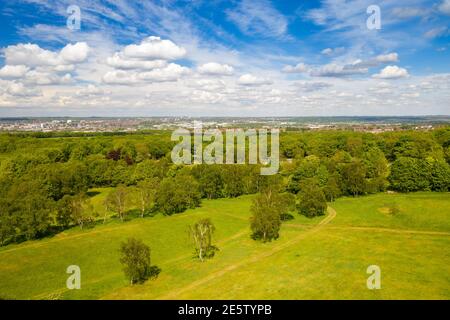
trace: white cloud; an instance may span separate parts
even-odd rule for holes
[[[239,85],[248,86],[256,86],[272,84],[273,82],[269,79],[255,76],[251,74],[245,74],[241,76],[240,76],[237,82]]]
[[[25,87],[22,83],[17,83],[13,82],[7,87],[6,92],[11,95],[13,96],[22,97],[33,97],[42,95],[42,94],[38,89],[34,88],[29,88]]]
[[[288,66],[283,67],[282,72],[289,73],[300,73],[307,72],[308,70],[308,66],[303,63],[298,63],[297,65],[293,66],[288,65]]]
[[[357,65],[339,65],[332,63],[334,64],[328,64],[312,70],[310,73],[311,76],[322,77],[343,77],[353,75],[363,74],[368,72],[367,68],[363,68]]]
[[[189,68],[178,65],[178,64],[171,63],[163,68],[159,68],[148,71],[142,72],[128,71],[120,70],[116,70],[110,71],[105,74],[102,79],[104,83],[111,84],[115,84],[130,85],[139,83],[150,82],[170,82],[179,80],[182,76],[187,74],[191,71]]]
[[[335,48],[327,48],[322,50],[321,53],[321,54],[329,56],[334,55],[340,54],[344,52],[345,50],[345,48],[343,47],[339,47]]]
[[[201,65],[198,69],[199,73],[203,74],[212,75],[232,75],[234,71],[233,67],[230,66],[226,64],[221,64],[213,62],[212,62]]]
[[[373,75],[374,78],[385,79],[396,79],[408,77],[409,75],[407,70],[403,68],[393,65],[395,66],[387,66],[378,74]]]
[[[75,66],[72,64],[68,64],[70,65],[58,65],[53,68],[54,71],[59,72],[70,72],[75,70]]]
[[[212,104],[221,103],[225,101],[225,95],[220,93],[216,93],[207,91],[199,90],[195,90],[191,93],[190,97],[192,101],[196,102]]]
[[[90,49],[86,42],[78,42],[74,45],[70,44],[67,45],[60,51],[59,56],[64,62],[64,64],[80,63],[86,60],[87,57]]]
[[[199,80],[198,80],[193,83],[189,82],[188,85],[198,88],[205,91],[217,91],[222,90],[226,87],[226,83],[222,80],[218,79],[201,79]]]
[[[321,51],[321,53],[325,55],[330,55],[334,52],[333,51],[331,48],[327,48]]]
[[[329,83],[323,82],[317,82],[301,81],[303,82],[299,82],[295,83],[295,86],[299,88],[301,90],[305,92],[310,92],[317,91],[328,88],[332,87],[333,85]]]
[[[122,70],[114,70],[108,72],[102,77],[102,81],[108,84],[133,85],[132,84],[138,83],[137,74],[135,73],[129,72]]]
[[[91,84],[90,84],[85,87],[82,88],[76,92],[76,95],[82,97],[91,97],[96,96],[103,95],[106,93],[110,94],[109,93],[111,92],[107,92],[103,89],[98,86]]]
[[[0,78],[11,79],[18,78],[22,78],[26,73],[29,69],[27,66],[23,65],[5,65],[4,67],[0,69]]]
[[[375,59],[377,61],[383,63],[393,62],[397,62],[398,60],[398,54],[394,52],[395,53],[391,53],[382,55],[378,55]]]
[[[445,26],[441,26],[443,27],[437,27],[432,29],[428,31],[424,34],[425,37],[431,39],[436,38],[442,36],[446,36],[444,35],[448,34],[448,28]]]
[[[36,70],[32,70],[27,72],[25,76],[23,81],[28,84],[37,85],[48,85],[65,84],[69,84],[73,82],[73,79],[70,73],[67,73],[61,76],[62,75],[55,74],[51,72]]]
[[[23,44],[11,45],[3,49],[5,57],[5,61],[7,65],[25,65],[29,67],[46,66],[50,66],[67,65],[75,63],[80,63],[86,60],[89,52],[89,46],[83,42],[78,42],[73,45],[71,44],[66,45],[60,52],[56,52],[43,49],[37,45],[29,43]]]
[[[163,60],[138,60],[124,59],[122,54],[117,52],[111,57],[107,57],[107,64],[112,67],[119,69],[148,69],[161,68],[167,66],[167,61]]]
[[[131,58],[143,59],[152,60],[174,60],[179,59],[185,56],[186,52],[184,48],[178,46],[169,40],[163,40],[159,37],[151,36],[146,38],[138,45],[133,44],[125,47],[123,51],[124,56]]]
[[[138,74],[138,78],[142,80],[153,82],[159,82],[176,81],[182,77],[190,72],[190,69],[179,65],[174,63],[170,63],[167,67],[153,70],[147,72],[143,72]]]
[[[266,37],[277,37],[285,35],[287,31],[288,22],[285,16],[284,16],[274,8],[270,2],[266,0],[243,0],[232,10],[226,11],[228,19],[237,25],[241,32],[251,35],[256,34]]]

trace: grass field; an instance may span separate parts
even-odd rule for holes
[[[343,198],[331,204],[326,217],[307,219],[296,214],[295,219],[283,224],[280,238],[270,243],[263,244],[250,239],[249,220],[252,195],[233,199],[204,200],[201,207],[184,213],[168,217],[159,214],[153,217],[133,219],[124,223],[114,220],[87,230],[71,229],[54,237],[0,248],[0,297],[28,299],[216,299],[450,299],[450,197],[448,193],[416,193],[412,194],[381,194],[358,198]],[[140,238],[152,248],[152,263],[163,269],[158,278],[141,285],[129,286],[121,270],[118,250],[120,242],[131,236]],[[203,263],[196,261],[186,230],[188,225],[204,217],[210,217],[216,227],[215,243],[220,249],[214,258]],[[81,269],[81,290],[67,290],[65,286],[67,265],[79,265]],[[374,264],[381,267],[381,290],[366,289],[366,267]],[[100,209],[106,191],[99,189],[93,199],[94,205]],[[385,208],[393,203],[399,207],[400,212],[392,217]]]

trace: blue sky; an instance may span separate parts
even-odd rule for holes
[[[450,0],[348,1],[273,1],[265,0],[223,1],[219,0],[151,1],[53,1],[27,0],[0,3],[0,49],[0,116],[38,115],[112,115],[157,116],[164,115],[225,116],[395,115],[418,114],[450,114]],[[69,5],[77,5],[81,13],[79,30],[72,30],[67,27]],[[380,29],[369,29],[366,22],[374,13],[366,11],[372,4],[380,9]]]

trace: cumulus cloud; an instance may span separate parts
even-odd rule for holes
[[[165,82],[176,81],[184,75],[190,73],[190,69],[175,63],[169,63],[169,61],[181,58],[186,54],[186,50],[169,40],[163,40],[158,37],[151,36],[142,40],[139,45],[134,44],[125,46],[121,51],[106,59],[106,64],[115,69],[104,74],[102,78],[103,82],[109,84],[131,85],[140,83],[151,82]]]
[[[170,40],[163,40],[159,37],[151,36],[146,38],[138,45],[133,44],[127,46],[123,49],[123,53],[125,57],[132,58],[154,60],[174,60],[179,59],[185,56],[186,52],[184,48],[178,46]]]
[[[232,75],[234,71],[233,67],[230,66],[226,64],[221,64],[213,62],[212,62],[201,65],[198,69],[199,73],[209,75]]]
[[[360,59],[355,61],[351,64],[346,66],[348,67],[346,68],[365,68],[376,67],[380,65],[392,62],[398,62],[398,54],[394,52],[392,53],[391,53],[379,55],[374,58],[363,60]]]
[[[200,90],[194,90],[191,94],[190,99],[195,102],[206,103],[213,103],[211,104],[221,103],[225,101],[225,96],[224,94],[206,91]]]
[[[44,49],[35,44],[28,43],[24,44],[11,45],[3,49],[6,65],[25,65],[29,67],[48,66],[69,65],[75,63],[81,63],[87,58],[90,48],[85,42],[78,42],[73,45],[69,44],[62,48],[60,52],[56,52]]]
[[[119,69],[148,69],[161,68],[167,66],[167,61],[163,60],[133,60],[124,58],[122,53],[116,52],[112,57],[108,57],[106,62],[110,66]]]
[[[80,63],[84,61],[85,61],[88,55],[90,49],[86,42],[78,42],[74,44],[69,44],[67,45],[60,51],[59,56],[65,63],[63,64]]]
[[[111,92],[106,92],[104,89],[92,84],[90,84],[85,87],[82,88],[76,92],[76,95],[82,97],[91,97],[103,95]]]
[[[185,67],[179,65],[174,63],[170,63],[167,67],[153,70],[147,72],[143,72],[138,74],[138,78],[142,80],[153,82],[158,82],[177,81],[182,76],[187,74],[190,72],[189,68]]]
[[[303,72],[308,71],[311,76],[318,77],[345,77],[355,75],[359,75],[367,73],[369,68],[374,67],[391,62],[398,62],[398,54],[394,52],[392,53],[383,54],[375,57],[363,60],[359,59],[352,62],[348,64],[342,64],[332,63],[320,66],[307,68],[300,65],[298,69]],[[297,68],[292,67],[286,70],[293,72]]]
[[[248,86],[256,86],[272,84],[274,82],[269,79],[255,76],[251,74],[245,74],[241,76],[240,76],[237,82],[239,85]]]
[[[205,91],[214,91],[223,90],[226,86],[225,82],[223,80],[217,79],[201,79],[199,80],[198,80],[193,83],[189,83],[190,86],[198,88]]]
[[[18,97],[33,97],[42,95],[42,93],[36,88],[29,88],[25,87],[22,83],[18,83],[12,82],[14,83],[10,83],[6,90],[6,92],[10,95]]]
[[[5,66],[0,69],[0,78],[11,79],[21,79],[24,84],[41,85],[67,84],[72,82],[73,78],[70,72],[75,71],[75,65],[82,63],[87,59],[90,48],[85,42],[78,42],[74,44],[68,44],[59,51],[53,51],[44,49],[35,44],[28,43],[24,44],[10,45],[2,50],[5,57]]]
[[[298,63],[297,65],[293,66],[288,65],[284,67],[283,66],[282,72],[287,73],[303,73],[308,71],[308,66],[303,63]]]
[[[380,73],[373,75],[374,78],[383,79],[396,79],[408,77],[409,75],[407,70],[403,68],[394,65],[392,66],[387,66],[383,69],[382,69]]]
[[[20,78],[24,76],[29,69],[27,66],[23,65],[6,65],[0,69],[0,78],[9,79]]]
[[[332,87],[333,85],[329,83],[323,82],[314,82],[305,81],[301,82],[296,82],[295,85],[298,88],[302,91],[307,92],[312,92],[317,91],[328,88]]]
[[[51,72],[38,70],[35,70],[31,70],[27,72],[23,80],[25,83],[35,85],[46,85],[65,84],[69,84],[73,82],[72,74],[68,73],[63,75],[59,75]]]
[[[342,65],[332,64],[328,64],[312,70],[310,73],[311,76],[320,77],[343,77],[353,75],[363,74],[368,72],[367,68],[361,67],[358,65]]]
[[[382,55],[378,55],[375,59],[377,61],[383,63],[393,62],[397,62],[398,60],[398,54],[394,52],[395,53],[391,53]]]
[[[190,69],[179,65],[174,63],[170,63],[170,64],[163,68],[159,68],[148,71],[142,72],[133,72],[121,70],[116,70],[110,71],[105,74],[102,79],[104,83],[111,84],[115,84],[130,85],[139,83],[150,82],[169,82],[176,81],[182,77],[190,72]]]

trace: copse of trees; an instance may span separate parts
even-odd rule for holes
[[[293,207],[293,198],[280,193],[281,189],[281,181],[276,177],[270,178],[270,182],[265,184],[260,193],[253,201],[251,208],[252,215],[251,218],[251,222],[252,238],[258,240],[265,242],[277,239],[279,236],[279,232],[281,225],[281,216],[286,213]]]

